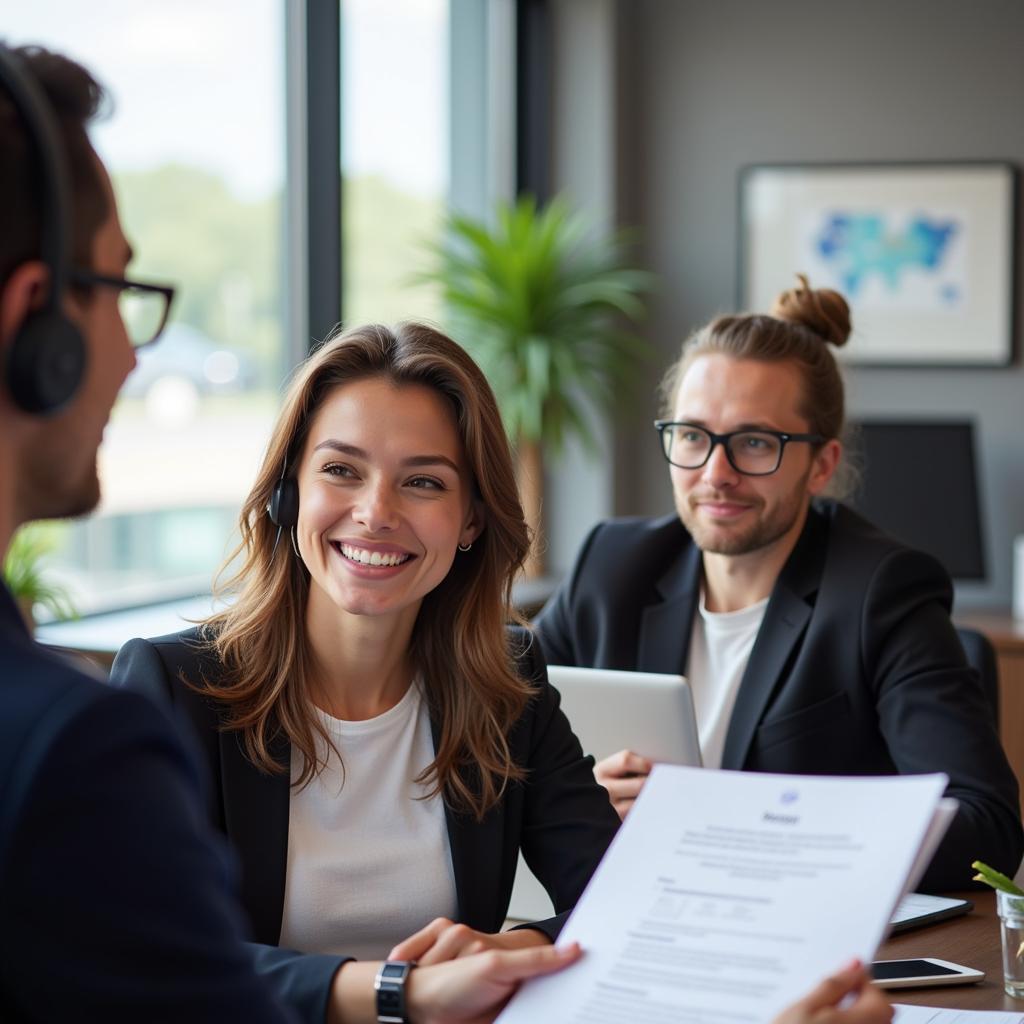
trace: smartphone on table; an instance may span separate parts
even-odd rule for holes
[[[874,984],[881,988],[903,988],[976,983],[984,980],[985,972],[951,962],[935,958],[908,959],[877,961],[871,964],[871,973]]]

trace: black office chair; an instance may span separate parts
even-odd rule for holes
[[[979,673],[981,685],[993,713],[993,718],[997,733],[999,728],[999,690],[997,661],[995,651],[989,639],[981,632],[968,628],[956,628],[969,665]]]

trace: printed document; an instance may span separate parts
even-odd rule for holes
[[[885,934],[891,914],[912,878],[915,856],[925,839],[948,780],[943,775],[853,778],[786,776],[697,769],[658,764],[562,933],[560,942],[580,941],[585,956],[568,970],[527,983],[500,1016],[500,1024],[637,1024],[763,1024],[855,956],[869,963]]]
[[[981,1011],[935,1008],[913,1005],[895,1004],[893,1024],[1024,1024],[1024,1015],[1013,1011]]]

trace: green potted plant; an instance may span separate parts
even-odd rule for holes
[[[596,446],[586,410],[588,403],[601,413],[614,415],[637,372],[639,355],[647,355],[647,345],[627,328],[645,313],[643,296],[652,289],[653,275],[629,265],[627,233],[601,233],[559,198],[541,207],[529,196],[500,206],[493,226],[456,214],[447,219],[445,240],[430,248],[437,264],[419,279],[437,283],[454,322],[456,335],[479,363],[494,387],[509,434],[517,451],[520,490],[528,522],[540,541],[544,455],[557,453],[571,435],[581,438],[591,449]],[[527,575],[543,575],[542,544],[535,543]]]
[[[30,631],[34,630],[34,609],[36,605],[42,606],[57,619],[75,618],[77,614],[67,589],[47,578],[45,564],[56,545],[51,531],[43,524],[31,524],[21,528],[14,534],[3,564],[4,581],[19,607]]]

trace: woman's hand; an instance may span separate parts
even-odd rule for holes
[[[653,766],[651,761],[629,750],[622,750],[596,763],[594,770],[595,778],[608,792],[613,807],[619,815],[620,819],[624,819],[643,786]]]
[[[855,961],[835,975],[825,979],[809,994],[776,1017],[773,1024],[890,1024],[893,1016],[892,1007],[881,991],[870,983],[870,976],[862,963]],[[849,1003],[840,1008],[839,1003],[849,996],[853,997]]]
[[[524,980],[559,970],[579,959],[582,951],[577,943],[561,948],[548,945],[543,947],[500,951],[494,950],[428,967],[418,967],[411,972],[407,985],[407,1004],[409,1018],[417,1024],[487,1024],[494,1019]]]
[[[425,927],[394,947],[389,954],[388,959],[399,960],[414,960],[421,966],[429,966],[491,950],[509,950],[551,945],[551,940],[547,935],[535,929],[520,929],[495,934],[476,931],[463,924],[457,924],[446,918],[437,918]]]
[[[487,1024],[495,1018],[523,980],[559,970],[580,958],[580,946],[574,943],[563,948],[547,945],[535,948],[501,950],[495,949],[428,966],[419,965],[410,972],[405,984],[405,999],[408,1018],[417,1024]],[[381,964],[371,961],[347,961],[335,974],[325,1024],[371,1024],[377,1020],[374,978]]]

